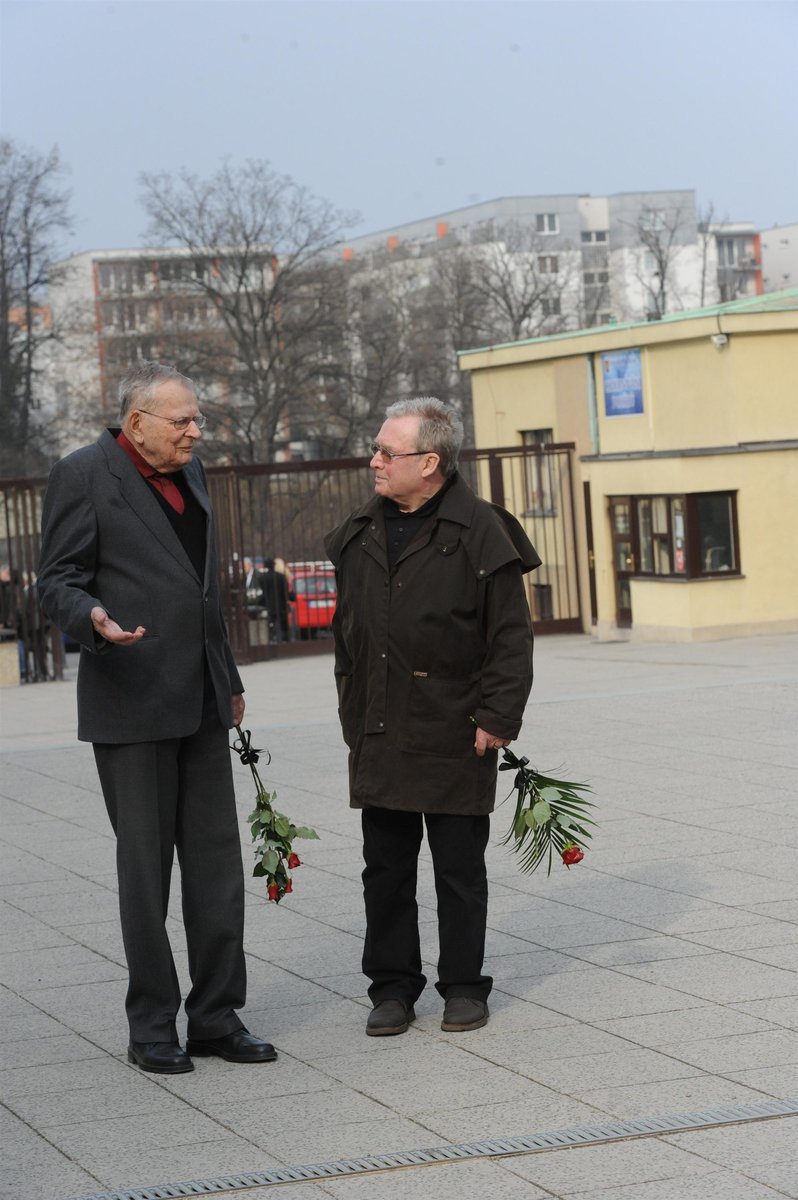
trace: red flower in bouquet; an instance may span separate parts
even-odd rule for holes
[[[583,860],[584,854],[582,850],[574,843],[570,843],[563,848],[561,854],[562,860],[565,866],[570,869],[570,865],[574,865]]]
[[[262,751],[251,747],[251,732],[235,726],[239,737],[231,747],[239,756],[242,763],[249,766],[256,786],[256,806],[248,818],[255,850],[254,876],[266,878],[268,900],[277,903],[294,889],[288,872],[301,864],[299,857],[292,849],[293,838],[317,839],[318,835],[313,828],[293,824],[289,818],[275,810],[276,793],[267,791],[257,771],[257,764]]]

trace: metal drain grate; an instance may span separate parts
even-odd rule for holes
[[[87,1194],[75,1200],[178,1200],[185,1197],[213,1195],[249,1188],[263,1187],[469,1159],[524,1154],[635,1137],[656,1135],[798,1114],[798,1098],[723,1106],[709,1110],[609,1122],[515,1137],[492,1139],[411,1151],[347,1159],[311,1165],[270,1169],[266,1171],[140,1188]]]

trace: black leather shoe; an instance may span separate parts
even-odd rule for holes
[[[467,997],[459,996],[454,996],[446,999],[441,1029],[448,1032],[455,1032],[475,1030],[486,1025],[489,1017],[488,1003]]]
[[[152,1042],[144,1043],[131,1041],[128,1050],[128,1061],[146,1071],[169,1074],[194,1071],[194,1065],[189,1056],[177,1042]]]
[[[229,1034],[213,1039],[187,1039],[187,1051],[194,1056],[218,1056],[229,1062],[246,1063],[274,1062],[278,1056],[273,1045],[254,1036],[242,1028]]]
[[[388,1036],[400,1034],[406,1031],[410,1023],[416,1019],[413,1007],[408,1005],[400,999],[387,999],[377,1003],[369,1015],[366,1026],[366,1032],[368,1036]]]

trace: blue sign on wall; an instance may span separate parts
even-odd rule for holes
[[[643,412],[643,401],[641,367],[641,356],[639,348],[604,353],[601,357],[606,416],[610,417],[640,414]]]

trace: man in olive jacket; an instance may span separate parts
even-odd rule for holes
[[[120,385],[121,429],[107,429],[95,444],[76,451],[53,467],[44,503],[38,584],[42,608],[57,626],[81,644],[78,684],[78,738],[92,743],[105,802],[116,835],[121,923],[130,979],[126,1004],[130,1031],[129,1060],[148,1072],[175,1073],[193,1070],[191,1056],[215,1055],[234,1062],[267,1062],[277,1057],[273,1047],[248,1033],[237,1014],[245,999],[243,875],[227,729],[244,718],[243,687],[227,641],[220,603],[213,521],[202,466],[192,455],[204,423],[191,382],[170,366],[139,362]],[[183,912],[192,986],[185,1003],[188,1025],[187,1051],[179,1045],[175,1024],[182,997],[165,926],[174,848],[181,864]]]
[[[442,1030],[475,1030],[486,1023],[492,979],[482,973],[488,900],[484,854],[496,789],[498,750],[518,735],[532,680],[532,626],[522,576],[541,562],[518,522],[509,513],[478,498],[456,471],[463,426],[454,410],[435,398],[421,397],[391,405],[372,451],[376,495],[328,536],[326,546],[337,573],[338,599],[334,623],[339,714],[350,757],[350,805],[362,810],[365,868],[363,874],[367,927],[362,964],[373,1006],[365,1030],[371,1037],[404,1033],[426,981],[421,968],[416,892],[417,863],[424,823],[433,859],[438,906],[439,952],[437,989],[445,1001]]]

